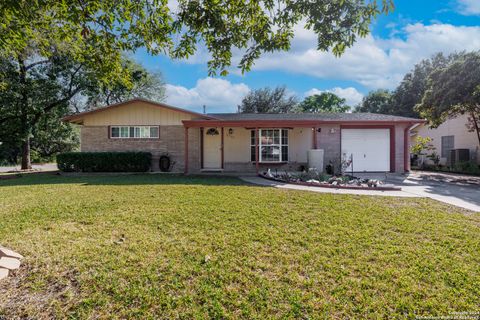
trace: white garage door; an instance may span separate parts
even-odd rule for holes
[[[341,129],[341,143],[342,155],[349,159],[352,154],[353,156],[353,163],[347,168],[347,172],[351,171],[353,166],[353,172],[386,172],[390,171],[390,129]]]

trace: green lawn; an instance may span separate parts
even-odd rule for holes
[[[31,174],[18,179],[0,180],[0,242],[26,256],[24,263],[15,276],[0,282],[0,317],[56,318],[221,318],[401,318],[415,315],[446,315],[451,312],[480,311],[480,215],[428,200],[320,194],[251,186],[233,178],[215,178],[150,175],[119,176],[65,177],[48,174]]]

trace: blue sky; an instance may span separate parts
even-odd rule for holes
[[[172,60],[163,56],[152,57],[143,51],[138,51],[135,55],[136,60],[152,71],[161,71],[167,84],[167,103],[199,112],[205,103],[208,112],[234,112],[241,100],[250,90],[267,86],[274,87],[280,85],[284,85],[301,99],[308,95],[324,91],[331,91],[346,99],[350,105],[356,105],[368,91],[380,88],[393,89],[407,72],[420,60],[440,51],[447,53],[462,50],[480,50],[480,0],[395,0],[395,12],[378,17],[372,25],[372,33],[368,37],[361,39],[340,58],[336,58],[331,54],[315,50],[316,42],[314,34],[298,26],[290,51],[267,54],[261,57],[250,72],[242,75],[233,67],[228,77],[209,77],[207,67],[208,53],[201,49],[190,60]]]

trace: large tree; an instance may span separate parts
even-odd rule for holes
[[[364,98],[363,96],[362,102],[355,108],[354,112],[366,112],[384,114],[388,114],[392,112],[392,93],[388,90],[382,89],[369,92]]]
[[[128,84],[123,81],[112,81],[108,83],[100,82],[94,86],[90,86],[84,94],[86,99],[80,99],[80,107],[76,104],[76,109],[94,109],[102,106],[120,102],[135,98],[144,98],[159,102],[166,100],[165,85],[161,73],[158,72],[154,73],[150,72],[141,65],[133,60],[125,57],[122,63],[122,67],[127,73],[130,80]]]
[[[78,145],[78,139],[76,131],[69,125],[61,122],[61,118],[70,113],[72,108],[79,111],[121,101],[140,96],[160,101],[164,98],[164,86],[160,76],[152,74],[139,65],[126,58],[123,63],[126,72],[131,74],[128,84],[122,79],[112,79],[108,85],[98,80],[94,71],[84,65],[59,54],[46,60],[37,60],[31,57],[23,61],[25,72],[18,74],[19,62],[6,58],[0,60],[1,89],[0,94],[0,141],[2,141],[2,155],[10,162],[16,162],[17,154],[22,154],[22,169],[30,168],[30,157],[31,149],[38,155],[45,158],[49,158],[56,153],[70,150]],[[24,99],[19,99],[18,94]]]
[[[284,113],[293,112],[298,102],[296,96],[290,95],[287,91],[286,87],[277,87],[274,89],[269,88],[269,87],[253,90],[246,95],[238,107],[238,112],[243,113]]]
[[[110,73],[121,70],[121,51],[145,48],[152,54],[164,53],[176,58],[184,58],[192,55],[200,42],[212,54],[208,65],[211,72],[218,70],[225,73],[227,67],[231,65],[233,49],[240,48],[244,52],[238,66],[243,70],[248,70],[261,53],[289,49],[295,26],[301,23],[317,34],[318,50],[332,50],[336,54],[340,54],[354,43],[358,36],[365,36],[369,33],[372,19],[380,13],[390,11],[393,7],[393,0],[297,0],[261,1],[239,0],[198,1],[184,0],[175,1],[159,0],[44,0],[40,1],[20,0],[5,0],[0,7],[0,43],[4,50],[13,55],[23,51],[39,34],[48,33],[47,39],[39,44],[42,55],[49,55],[51,46],[61,42],[66,43],[71,54],[87,63],[97,66]]]
[[[427,87],[430,74],[435,71],[443,68],[456,58],[457,54],[453,54],[446,56],[440,52],[428,59],[425,59],[415,65],[411,72],[407,73],[399,85],[394,91],[391,100],[390,109],[385,113],[402,116],[411,117],[418,117],[420,116],[417,110],[415,110],[415,106],[421,102]]]
[[[427,87],[421,103],[416,106],[416,109],[420,114],[428,119],[432,127],[437,127],[448,118],[464,114],[468,114],[469,123],[467,124],[470,131],[476,132],[479,143],[480,145],[480,52],[459,53],[453,61],[443,68],[440,68],[430,73]]]
[[[332,112],[346,112],[350,110],[350,106],[346,105],[346,99],[340,97],[333,93],[329,92],[323,92],[323,93],[312,95],[307,97],[299,104],[297,108],[297,112],[313,113]]]

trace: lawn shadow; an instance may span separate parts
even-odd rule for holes
[[[18,174],[0,175],[0,187],[36,185],[73,184],[88,185],[248,185],[254,185],[233,176],[205,175],[187,175],[170,173],[166,174],[135,173],[131,174],[100,173],[88,174],[62,174],[58,172],[34,172]]]

